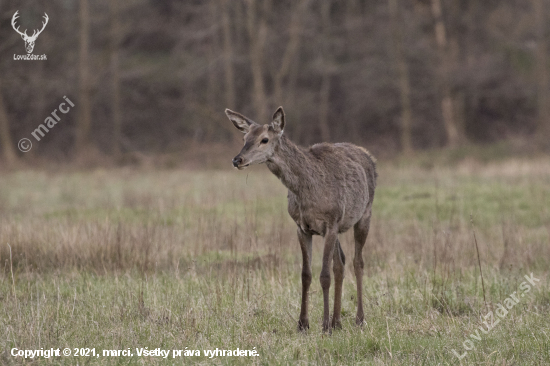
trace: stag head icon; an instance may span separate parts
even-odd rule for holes
[[[49,19],[46,12],[44,16],[45,22],[44,20],[42,28],[38,31],[35,29],[31,37],[26,34],[27,29],[23,32],[19,31],[19,25],[16,29],[16,20],[19,16],[18,15],[18,10],[13,16],[11,23],[14,30],[19,34],[20,34],[25,43],[25,47],[28,54],[32,53],[37,38],[45,28],[47,24]]]

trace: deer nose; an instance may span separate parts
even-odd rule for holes
[[[234,167],[237,167],[242,163],[243,159],[239,156],[235,156],[237,157],[233,158],[232,162]]]

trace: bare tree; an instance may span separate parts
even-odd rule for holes
[[[332,1],[327,0],[322,2],[321,7],[321,17],[323,38],[322,41],[322,56],[323,64],[321,65],[322,69],[322,80],[319,95],[319,126],[322,140],[329,142],[331,137],[328,119],[329,109],[332,66],[332,60],[329,40],[331,23],[330,16]]]
[[[206,96],[207,102],[205,108],[215,112],[219,105],[219,97],[221,93],[221,86],[219,80],[219,62],[222,58],[223,52],[220,46],[219,31],[219,26],[215,23],[220,16],[219,5],[218,1],[210,1],[208,5],[209,11],[208,15],[214,25],[211,32],[209,32],[209,40],[207,48],[207,56],[209,67],[208,66]],[[212,123],[205,124],[206,133],[204,139],[211,140],[217,131],[217,127]],[[221,122],[222,118],[216,118],[215,122]]]
[[[537,101],[538,121],[537,130],[539,139],[546,143],[550,132],[550,98],[549,85],[547,45],[546,28],[546,16],[545,1],[541,0],[533,0],[533,8],[535,16],[535,23],[537,36],[536,57]]]
[[[396,67],[398,72],[401,107],[401,144],[402,152],[406,154],[413,152],[412,137],[412,123],[411,92],[409,74],[409,70],[403,48],[402,32],[399,17],[399,5],[398,0],[388,0],[388,6],[389,10],[392,35],[393,51]]]
[[[310,0],[300,0],[292,11],[291,22],[289,28],[289,38],[282,59],[281,64],[274,76],[274,84],[275,104],[280,105],[284,104],[285,101],[283,95],[283,79],[288,76],[300,47],[302,29],[304,21],[304,17],[309,5]]]
[[[259,0],[247,0],[247,20],[248,32],[250,40],[250,58],[253,81],[253,98],[257,119],[267,118],[267,100],[264,79],[264,68],[263,59],[264,47],[267,35],[267,22],[265,16],[269,12],[270,0],[263,1],[264,7],[263,11],[259,11],[258,6]]]
[[[229,0],[222,0],[221,15],[223,35],[223,52],[224,68],[225,90],[225,103],[228,108],[235,108],[235,86],[233,60],[233,44],[231,30],[230,17],[229,10],[230,12]]]
[[[78,155],[82,155],[89,146],[89,138],[91,126],[91,97],[89,67],[89,44],[90,22],[89,9],[88,0],[80,0],[79,18],[80,20],[80,37],[79,60],[79,104],[80,114],[76,134],[76,150]]]
[[[447,142],[448,146],[453,147],[457,146],[462,140],[461,131],[454,116],[453,101],[449,80],[449,76],[451,65],[451,60],[442,9],[441,0],[431,0],[431,8],[432,14],[435,20],[435,36],[439,52],[439,56],[441,61],[441,69],[440,86],[442,94],[441,101],[441,107],[444,125],[447,137]]]
[[[232,108],[236,107],[235,75],[233,62],[234,48],[234,43],[231,30],[231,22],[229,0],[222,0],[221,15],[223,38],[223,51],[224,73],[225,86],[224,90],[225,94],[225,102],[227,107]],[[233,138],[235,142],[240,141],[236,135],[232,134]]]
[[[16,162],[17,158],[11,135],[9,120],[1,89],[1,81],[0,84],[0,140],[2,147],[3,156],[8,166]]]
[[[111,21],[110,38],[110,61],[111,81],[112,95],[111,104],[112,112],[113,132],[112,151],[115,157],[119,158],[121,151],[121,141],[122,123],[120,82],[119,63],[119,52],[121,33],[119,14],[119,0],[109,0],[110,8]]]

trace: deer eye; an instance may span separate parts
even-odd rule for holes
[[[261,144],[265,144],[269,141],[268,138],[265,138],[261,140]]]

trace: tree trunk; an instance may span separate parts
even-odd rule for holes
[[[327,0],[321,4],[321,11],[322,33],[323,33],[321,50],[323,62],[322,65],[322,78],[319,99],[319,125],[322,141],[330,142],[331,135],[328,120],[329,110],[332,64],[330,54],[330,21],[331,1]]]
[[[235,100],[235,87],[233,61],[233,49],[231,29],[229,10],[229,0],[223,0],[222,3],[222,17],[221,15],[223,34],[223,55],[224,65],[225,87],[225,101],[227,108],[236,109]]]
[[[79,13],[80,27],[80,39],[79,62],[79,102],[80,116],[76,132],[76,147],[77,155],[81,155],[86,151],[89,146],[89,137],[91,126],[91,111],[89,65],[89,15],[88,0],[80,0],[80,9]]]
[[[8,166],[12,165],[17,161],[17,156],[12,140],[8,116],[2,93],[1,86],[1,81],[0,83],[0,141],[2,145],[2,150],[4,159]]]
[[[247,0],[247,23],[250,40],[250,58],[253,81],[253,97],[257,120],[260,121],[268,116],[266,105],[267,100],[266,95],[264,79],[263,58],[264,46],[267,34],[267,24],[264,14],[260,14],[259,19],[257,15],[258,11],[257,6],[258,0]]]
[[[344,5],[342,2],[338,2],[344,13],[344,26],[347,57],[351,59],[353,58],[354,51],[357,47],[358,27],[363,28],[363,23],[366,22],[366,18],[361,14],[359,0],[346,0]],[[344,122],[343,126],[333,129],[333,134],[338,139],[338,134],[342,135],[343,133],[350,136],[348,141],[361,145],[363,142],[361,138],[363,134],[360,127],[360,122],[346,116],[346,112],[343,113],[345,114],[338,117],[344,118]],[[365,8],[369,5],[365,4]]]
[[[398,0],[388,0],[389,11],[390,17],[393,42],[393,51],[396,65],[399,77],[399,84],[401,108],[401,146],[403,154],[409,154],[413,151],[412,138],[412,112],[410,94],[410,83],[408,66],[404,52],[403,47],[402,33],[399,16],[399,7]]]
[[[36,92],[36,96],[33,102],[33,108],[35,113],[35,117],[34,117],[36,121],[43,121],[47,115],[46,108],[47,89],[48,87],[47,82],[45,79],[45,62],[41,62],[37,64],[36,73],[34,77]],[[32,148],[29,152],[25,153],[25,158],[30,157],[34,157],[37,150]],[[50,44],[48,36],[41,40],[46,41]]]
[[[204,107],[208,110],[216,110],[220,104],[219,100],[220,90],[218,67],[218,56],[220,53],[219,37],[218,26],[211,33],[207,48],[208,69],[206,91],[206,103],[204,103]],[[223,133],[215,125],[214,121],[208,121],[204,125],[206,129],[206,132],[204,137],[206,141],[212,141],[214,136]],[[209,21],[213,24],[219,19],[218,2],[219,1],[213,0],[209,2],[209,17],[213,20]]]
[[[235,81],[233,61],[233,39],[231,29],[229,0],[222,0],[221,14],[221,18],[223,37],[223,56],[225,88],[225,108],[237,109],[236,102]],[[241,138],[238,134],[232,133],[233,139],[236,142],[241,141]]]
[[[537,139],[541,142],[547,144],[550,132],[550,104],[549,84],[548,63],[547,48],[546,25],[546,12],[544,0],[533,0],[533,4],[535,15],[535,23],[537,36],[536,57],[537,100],[538,117],[537,132]]]
[[[461,131],[454,116],[452,95],[449,80],[449,75],[451,67],[451,59],[447,39],[441,4],[441,0],[431,0],[431,8],[432,14],[435,20],[435,36],[439,52],[441,67],[440,85],[442,96],[441,103],[442,115],[447,138],[447,145],[450,147],[456,147],[461,143],[462,138]]]
[[[112,152],[115,158],[119,158],[121,153],[122,116],[121,109],[121,100],[119,64],[119,50],[121,35],[119,15],[119,0],[109,0],[111,17],[111,55],[110,59],[111,75],[112,98],[111,103],[112,108],[113,128]]]
[[[300,47],[303,19],[308,8],[310,0],[301,0],[292,11],[291,22],[289,29],[289,40],[286,46],[282,59],[281,65],[274,77],[274,84],[275,104],[276,106],[283,105],[285,101],[284,99],[283,86],[282,86],[284,78],[289,74],[292,64],[295,60],[295,57]]]

